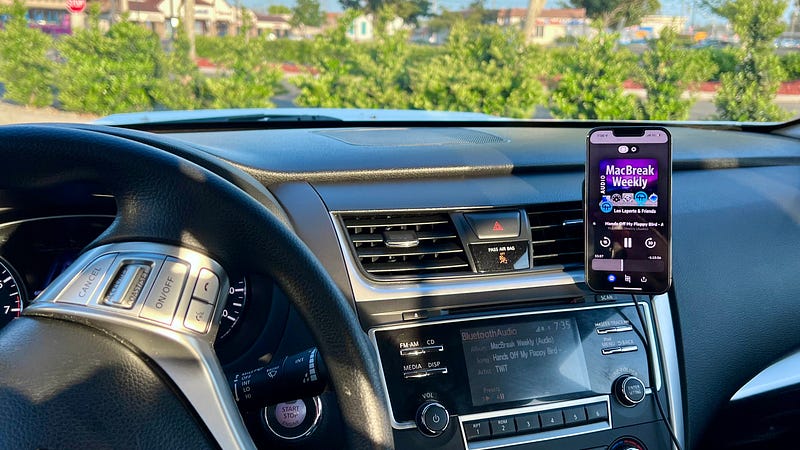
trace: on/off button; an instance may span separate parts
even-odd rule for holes
[[[140,314],[141,317],[170,325],[174,316],[184,287],[186,283],[186,279],[188,272],[188,266],[180,261],[171,258],[167,258],[163,264],[153,285],[146,299],[142,310]]]

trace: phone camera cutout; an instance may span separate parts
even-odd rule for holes
[[[639,152],[638,151],[638,147],[634,146],[631,146],[630,148],[630,152],[633,153]]]
[[[629,149],[629,147],[625,145],[620,145],[618,148],[618,152],[622,154],[628,153]]]

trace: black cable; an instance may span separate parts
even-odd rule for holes
[[[659,398],[658,391],[655,381],[654,374],[655,370],[648,370],[650,384],[653,388],[653,395],[662,420],[663,420],[668,430],[671,439],[673,443],[678,450],[682,450],[682,447],[679,442],[672,426],[665,413]],[[641,325],[643,329],[641,334],[637,329],[637,332],[644,343],[646,356],[648,361],[653,361],[649,339],[649,335],[647,331],[648,324],[645,320],[644,316],[640,307],[640,303],[634,294],[633,298],[638,317]],[[661,365],[659,364],[659,369]]]

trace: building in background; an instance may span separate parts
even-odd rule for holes
[[[543,9],[537,18],[531,42],[541,45],[551,45],[564,38],[575,38],[587,35],[591,31],[589,26],[590,22],[586,15],[586,10],[582,8],[559,8],[557,9]],[[497,16],[497,24],[506,27],[522,27],[527,15],[527,9],[523,8],[498,9]]]
[[[255,19],[255,25],[258,36],[263,36],[269,39],[285,38],[289,36],[292,28],[289,22],[291,15],[287,14],[273,15],[268,14],[254,13]]]

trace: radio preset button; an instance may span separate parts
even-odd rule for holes
[[[491,432],[492,437],[501,437],[511,435],[513,435],[516,431],[514,420],[512,417],[502,417],[500,418],[496,418],[489,421]]]
[[[465,436],[467,441],[473,441],[487,438],[491,436],[489,426],[489,422],[485,420],[484,421],[468,422],[464,424],[464,428]]]
[[[555,410],[551,411],[547,411],[541,412],[539,414],[541,421],[541,426],[542,430],[548,430],[560,428],[564,427],[564,418],[561,410]]]
[[[565,421],[565,425],[570,426],[583,424],[587,423],[587,418],[586,411],[582,405],[577,407],[565,408],[563,411]]]
[[[628,345],[626,346],[618,346],[605,348],[601,349],[602,355],[610,355],[614,354],[634,352],[638,351],[638,346],[634,345]]]
[[[599,403],[595,404],[586,405],[585,407],[587,414],[588,422],[608,421],[608,406],[604,403]]]
[[[518,433],[526,433],[535,432],[540,430],[539,414],[535,413],[525,414],[515,416],[515,422],[517,429]]]

